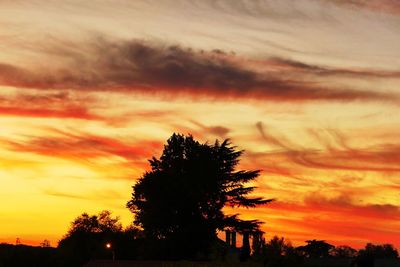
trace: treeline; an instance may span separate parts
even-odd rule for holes
[[[166,241],[145,238],[144,233],[140,230],[133,227],[123,228],[118,219],[111,217],[110,211],[104,211],[96,215],[82,214],[73,221],[68,232],[59,242],[57,248],[47,247],[48,242],[43,242],[42,247],[33,247],[21,245],[0,244],[0,267],[18,266],[37,267],[73,267],[82,266],[90,260],[110,260],[114,258],[118,260],[180,260],[171,258],[176,248]],[[253,238],[249,248],[250,253],[246,261],[257,263],[261,266],[276,267],[289,267],[304,266],[307,259],[350,258],[359,266],[364,267],[372,266],[374,259],[393,259],[398,258],[398,252],[391,244],[376,245],[368,243],[363,249],[357,250],[348,246],[334,246],[322,240],[308,240],[305,245],[296,247],[283,237],[274,237],[267,242],[260,234]],[[199,255],[198,259],[211,261],[234,262],[239,262],[244,248],[233,248],[221,240],[216,238],[207,256]]]
[[[377,244],[367,243],[365,247],[362,249],[357,250],[349,246],[335,246],[322,240],[307,240],[305,245],[296,247],[284,238],[275,236],[267,242],[263,241],[261,245],[253,246],[252,253],[250,260],[263,262],[265,266],[274,267],[285,266],[283,267],[302,266],[307,259],[351,259],[352,265],[354,266],[365,267],[374,266],[374,260],[379,259],[397,259],[399,255],[397,250],[392,244]]]
[[[58,257],[56,248],[48,247],[35,247],[23,245],[0,244],[0,267],[25,267],[23,266],[32,267],[50,267],[57,266]]]

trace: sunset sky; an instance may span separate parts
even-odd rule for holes
[[[109,209],[127,226],[134,218],[125,206],[136,179],[149,167],[147,159],[160,155],[165,142],[173,132],[189,133],[202,142],[228,138],[239,148],[245,151],[239,168],[262,170],[256,194],[276,201],[260,208],[240,211],[244,218],[257,218],[265,222],[263,226],[267,239],[274,235],[285,236],[297,245],[308,239],[322,239],[337,245],[349,245],[359,248],[367,242],[400,244],[400,2],[395,0],[234,0],[90,0],[0,0],[0,242],[14,243],[17,237],[25,244],[37,244],[48,238],[54,247],[67,230],[72,220],[83,212],[94,213]]]

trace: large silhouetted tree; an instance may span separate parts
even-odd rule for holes
[[[166,253],[166,257],[175,258],[193,258],[208,254],[207,250],[216,237],[216,230],[230,228],[239,231],[254,231],[258,229],[260,222],[256,220],[240,220],[237,215],[226,216],[222,210],[227,205],[234,207],[252,207],[272,201],[257,197],[248,196],[256,188],[245,184],[259,177],[259,170],[236,170],[242,151],[238,150],[226,140],[220,144],[217,140],[213,145],[198,142],[190,135],[173,134],[168,140],[160,158],[153,158],[149,161],[152,169],[145,173],[133,187],[132,197],[127,205],[135,215],[135,224],[143,228],[146,238],[158,240],[170,249]]]

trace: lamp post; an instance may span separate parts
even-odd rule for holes
[[[110,250],[111,250],[112,254],[112,260],[115,261],[115,253],[113,249],[112,250],[112,245],[109,241],[107,244],[106,242],[106,248]]]

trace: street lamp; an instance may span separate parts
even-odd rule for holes
[[[106,242],[106,249],[107,249],[111,250],[112,254],[112,259],[114,262],[115,258],[115,253],[113,249],[112,250],[112,245],[109,241],[107,244]]]

